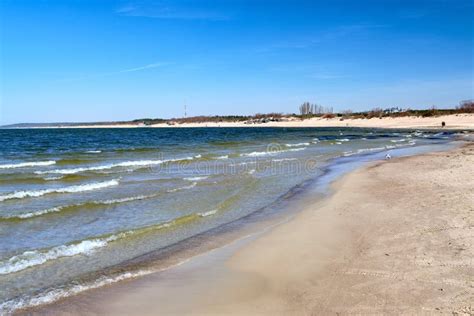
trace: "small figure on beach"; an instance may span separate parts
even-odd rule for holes
[[[441,124],[443,128],[444,126],[445,128],[446,124],[443,120]]]
[[[391,153],[387,153],[385,157],[386,160],[390,160],[392,158],[390,154]]]

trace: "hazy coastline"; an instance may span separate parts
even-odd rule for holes
[[[284,121],[271,121],[264,123],[250,123],[242,121],[234,122],[210,122],[188,123],[175,123],[171,124],[165,123],[153,124],[149,125],[125,123],[116,123],[112,124],[104,123],[90,123],[84,124],[78,123],[44,124],[44,126],[40,125],[31,124],[31,126],[18,126],[12,125],[12,127],[5,126],[4,128],[74,128],[179,128],[202,127],[350,127],[373,128],[402,129],[435,129],[464,130],[474,130],[474,114],[464,113],[460,114],[456,114],[427,117],[408,116],[404,117],[387,117],[366,119],[342,118],[338,117],[330,118],[324,118],[318,117],[301,120],[292,118]],[[446,126],[441,126],[443,121]]]

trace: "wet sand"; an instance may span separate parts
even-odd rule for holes
[[[325,314],[415,314],[451,313],[474,314],[474,201],[474,145],[472,144],[447,152],[438,152],[374,163],[351,173],[336,182],[331,197],[317,204],[308,205],[293,219],[259,235],[242,239],[227,246],[204,254],[170,270],[85,293],[33,311],[42,314],[180,315],[302,315]]]

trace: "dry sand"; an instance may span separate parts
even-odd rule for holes
[[[252,240],[228,247],[219,255],[205,255],[175,269],[87,293],[78,299],[70,299],[42,311],[47,313],[66,314],[153,315],[310,315],[343,314],[474,314],[474,144],[463,147],[449,152],[439,152],[375,163],[349,174],[334,185],[334,195],[317,205],[309,205],[293,219]]]
[[[242,122],[204,123],[190,123],[173,125],[176,127],[354,127],[377,128],[400,128],[423,129],[436,129],[441,128],[442,122],[446,123],[445,129],[465,129],[474,130],[474,114],[458,114],[456,115],[446,115],[434,117],[401,117],[393,118],[387,117],[383,118],[361,119],[346,119],[342,121],[338,118],[329,119],[317,118],[302,120],[295,120],[284,122],[270,122],[263,124],[245,124]],[[166,124],[157,124],[152,127],[170,127]]]
[[[424,118],[422,117],[403,117],[391,118],[387,117],[380,119],[376,118],[368,119],[346,119],[342,121],[338,118],[329,119],[317,118],[302,120],[295,119],[290,121],[282,122],[270,122],[263,124],[244,124],[243,122],[201,123],[192,123],[176,124],[171,126],[167,124],[157,124],[149,126],[154,128],[175,127],[269,127],[354,127],[377,128],[399,128],[422,129],[440,129],[442,121],[446,123],[445,129],[457,129],[474,130],[474,114],[454,114],[441,116]],[[144,125],[124,124],[118,125],[84,125],[66,126],[46,127],[49,128],[141,128],[145,127]]]

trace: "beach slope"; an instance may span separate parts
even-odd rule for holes
[[[159,275],[133,281],[92,292],[75,301],[64,301],[46,312],[87,312],[100,314],[155,315],[178,314],[195,315],[288,315],[347,314],[420,314],[445,313],[472,314],[474,298],[474,182],[474,146],[470,144],[452,151],[432,153],[375,163],[351,173],[334,184],[334,195],[318,205],[309,205],[293,219],[246,243],[225,256],[208,255],[203,264],[195,264]]]

